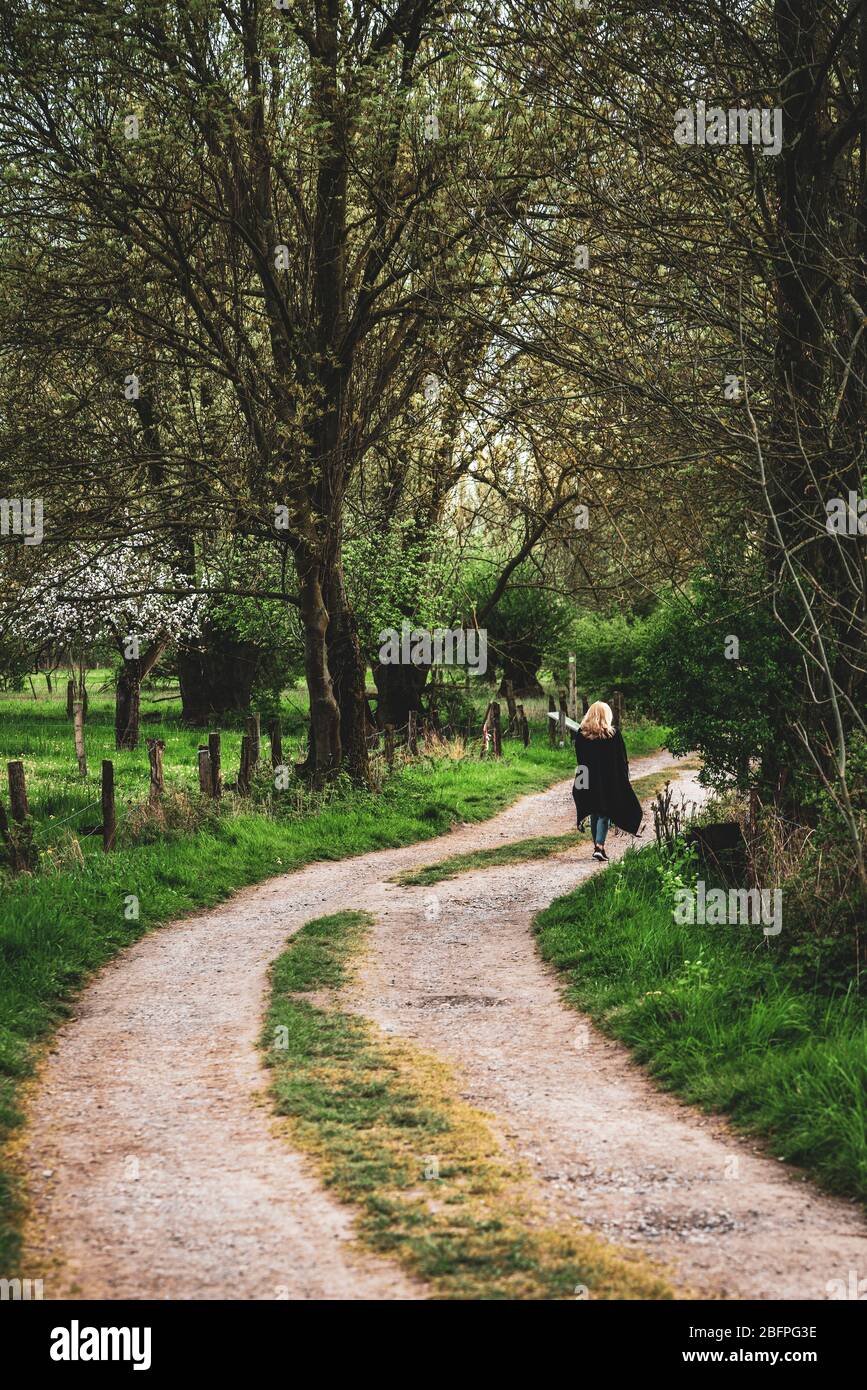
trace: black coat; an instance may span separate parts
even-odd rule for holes
[[[579,732],[573,735],[577,764],[587,768],[587,787],[579,787],[577,773],[573,793],[579,823],[591,813],[607,818],[621,829],[636,835],[642,820],[641,806],[630,783],[627,754],[621,733],[616,730],[612,738],[588,738]]]

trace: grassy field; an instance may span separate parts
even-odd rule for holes
[[[346,981],[371,919],[365,913],[343,912],[307,923],[272,967],[272,1002],[261,1040],[273,1078],[271,1090],[278,1112],[288,1119],[292,1143],[314,1156],[327,1186],[356,1210],[358,1236],[373,1250],[399,1259],[411,1274],[422,1277],[435,1298],[510,1300],[672,1298],[672,1288],[643,1260],[618,1256],[604,1241],[573,1229],[548,1227],[528,1195],[524,1175],[503,1156],[484,1116],[459,1098],[460,1086],[444,1063],[382,1034],[373,1024],[340,1008],[339,996],[329,1008],[303,998],[309,991],[338,991]]]
[[[164,739],[164,773],[168,793],[196,795],[198,786],[197,751],[207,732],[180,724],[180,701],[175,690],[160,689],[143,693],[140,745],[136,750],[117,752],[114,746],[114,697],[109,670],[93,670],[88,676],[89,710],[85,731],[88,766],[87,779],[79,778],[74,751],[72,725],[65,712],[65,679],[56,680],[53,696],[48,694],[43,677],[37,676],[24,692],[0,694],[0,762],[18,759],[24,762],[35,843],[40,853],[65,865],[65,851],[73,835],[83,855],[101,854],[100,770],[102,758],[114,761],[119,841],[138,831],[138,814],[147,798],[149,767],[145,739]],[[516,742],[505,740],[508,763],[567,775],[572,750],[550,749],[542,701],[527,702],[533,736],[530,748],[518,758]],[[285,694],[280,712],[284,731],[284,758],[289,765],[305,753],[307,690],[299,688]],[[305,805],[300,787],[274,794],[265,782],[257,788],[260,808],[274,815],[292,814]],[[657,725],[643,724],[627,730],[627,745],[634,756],[658,748],[666,733]],[[221,729],[224,781],[231,782],[237,774],[243,728]],[[263,733],[264,757],[269,747]]]
[[[196,761],[200,732],[180,727],[178,702],[146,698],[144,735],[165,739],[166,788],[175,793],[175,820],[159,825],[143,811],[148,782],[146,749],[116,754],[113,747],[113,702],[110,690],[98,692],[99,674],[91,673],[92,702],[86,730],[91,774],[84,784],[78,778],[64,699],[0,694],[0,752],[3,762],[20,756],[25,764],[35,840],[42,853],[40,872],[13,879],[0,870],[0,1140],[8,1136],[20,1120],[16,1090],[32,1069],[36,1046],[62,1016],[87,975],[144,932],[191,910],[221,901],[237,888],[318,860],[339,859],[374,849],[411,843],[445,831],[456,822],[482,820],[522,796],[572,773],[572,749],[549,748],[546,726],[535,723],[529,749],[507,740],[503,761],[481,760],[458,745],[440,748],[436,756],[398,764],[378,794],[360,792],[342,783],[317,798],[299,788],[276,794],[266,776],[249,800],[227,795],[218,814],[198,803]],[[84,834],[80,827],[99,822],[99,761],[105,755],[115,760],[119,819],[119,849],[105,856],[98,834]],[[0,1273],[7,1269],[15,1246],[15,1198],[8,1175],[0,1177]],[[666,733],[654,725],[626,731],[627,743],[634,755],[660,745]],[[236,772],[240,732],[223,733],[223,761],[228,777]],[[304,710],[301,693],[292,691],[284,712],[285,728]],[[287,738],[283,751],[289,760],[293,751]]]
[[[661,862],[656,848],[628,853],[622,861],[541,912],[536,923],[541,954],[562,972],[568,1001],[594,1018],[604,1030],[628,1045],[661,1085],[705,1109],[726,1113],[740,1129],[765,1139],[772,1153],[804,1168],[832,1190],[867,1199],[867,1006],[851,991],[823,992],[808,982],[772,938],[766,938],[759,927],[677,925],[658,872]]]

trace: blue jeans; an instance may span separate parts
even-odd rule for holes
[[[609,828],[610,823],[609,819],[591,812],[589,817],[590,821],[590,827],[594,843],[598,845],[603,845]]]

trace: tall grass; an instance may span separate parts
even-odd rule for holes
[[[830,1189],[867,1199],[867,1006],[851,989],[832,992],[810,983],[786,951],[782,938],[765,937],[759,927],[679,925],[660,886],[657,850],[629,851],[622,861],[544,910],[535,921],[541,954],[562,972],[568,1001],[591,1015],[608,1033],[626,1043],[662,1085],[703,1108],[728,1114],[741,1130],[764,1137],[774,1155],[804,1167]]]

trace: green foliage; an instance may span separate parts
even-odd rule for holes
[[[676,903],[678,893],[686,889],[694,890],[697,874],[697,848],[695,844],[687,844],[680,838],[670,851],[663,848],[657,849],[658,861],[656,868],[662,898],[671,908]]]
[[[657,716],[671,726],[670,748],[676,753],[698,750],[704,762],[703,779],[718,788],[731,783],[744,790],[750,783],[750,762],[774,754],[784,739],[788,711],[792,709],[795,670],[791,653],[763,592],[760,555],[752,554],[739,565],[698,571],[687,596],[669,594],[647,622],[635,674]],[[739,642],[738,660],[726,656],[726,645],[732,636]]]
[[[515,668],[532,680],[541,666],[547,663],[570,642],[573,619],[572,607],[563,597],[543,586],[538,572],[528,561],[511,575],[507,587],[483,622],[488,634],[488,663],[506,669]],[[501,563],[478,564],[469,571],[465,579],[468,596],[475,610],[480,611],[489,599],[500,575]]]
[[[810,814],[815,823],[807,834],[800,826],[795,832],[796,845],[800,840],[800,853],[792,849],[792,829],[770,810],[763,815],[758,851],[757,873],[767,883],[775,880],[780,849],[789,862],[786,889],[789,924],[782,945],[808,981],[827,989],[848,987],[855,974],[867,979],[867,942],[863,928],[867,918],[867,897],[857,879],[849,834],[838,805],[817,780],[811,797]],[[867,737],[854,733],[850,739],[847,771],[853,814],[860,823],[862,844],[867,838]]]
[[[280,692],[298,680],[304,670],[304,638],[297,608],[290,602],[279,597],[265,598],[232,592],[213,596],[201,602],[197,610],[204,641],[214,643],[217,650],[224,644],[249,644],[250,659],[255,669],[251,692],[251,707],[266,715],[279,713]],[[285,576],[286,559],[280,547],[243,537],[234,537],[219,549],[212,550],[209,556],[208,583],[219,589],[252,589],[278,594],[287,588],[290,593],[294,580]]]
[[[591,613],[582,613],[575,620],[570,636],[570,649],[575,651],[578,688],[591,699],[610,699],[611,692],[617,688],[624,693],[627,709],[647,707],[647,691],[638,678],[637,668],[647,636],[647,620],[618,613],[608,618]],[[565,672],[568,655],[564,652],[560,657],[560,670]]]
[[[415,626],[428,629],[440,626],[450,626],[454,620],[456,600],[448,540],[441,533],[418,528],[412,520],[398,520],[385,533],[357,535],[345,542],[344,557],[348,598],[359,621],[359,635],[363,648],[374,661],[380,645],[379,633],[388,628],[399,629],[406,618]]]

